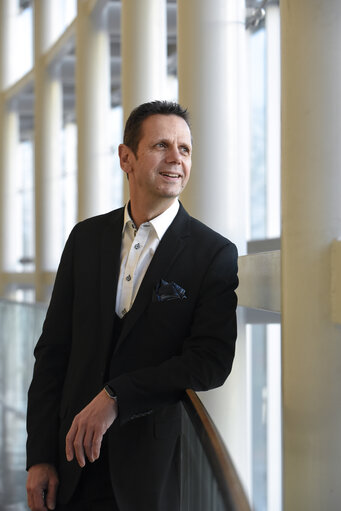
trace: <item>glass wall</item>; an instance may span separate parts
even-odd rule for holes
[[[58,0],[58,2],[54,2],[49,0],[51,5],[49,10],[50,14],[50,25],[51,29],[50,40],[52,44],[60,37],[69,24],[73,21],[76,16],[77,12],[77,0]]]
[[[281,413],[281,333],[280,324],[270,323],[274,316],[265,323],[267,314],[263,312],[263,319],[259,318],[263,323],[249,325],[247,331],[247,348],[249,360],[250,424],[250,492],[255,511],[269,511],[273,509],[280,511],[282,507],[281,499],[282,473],[282,458],[281,454],[282,436]]]
[[[9,170],[6,182],[5,198],[4,202],[7,208],[7,214],[10,219],[10,225],[8,229],[8,243],[6,250],[4,261],[4,265],[7,271],[14,272],[30,272],[34,270],[34,187],[33,145],[32,141],[28,138],[20,140],[21,125],[20,118],[18,114],[18,104],[19,98],[18,98],[7,105],[7,119],[8,123],[7,142],[8,144],[7,149],[9,153],[7,161]]]
[[[251,144],[250,180],[250,219],[248,253],[261,252],[280,249],[280,119],[280,60],[279,5],[273,2],[259,8],[255,5],[250,9],[249,40],[250,106]],[[258,314],[246,315],[249,320],[247,331],[248,387],[250,408],[249,413],[249,464],[250,470],[249,481],[250,495],[255,511],[281,511],[281,479],[282,475],[281,460],[281,339],[280,313],[273,325],[274,315],[258,310]]]
[[[18,164],[18,173],[17,206],[19,215],[18,230],[17,235],[20,247],[18,261],[18,271],[34,271],[34,264],[35,242],[34,234],[35,230],[34,221],[34,165],[33,142],[29,140],[22,140],[19,144],[19,156],[20,160]]]
[[[121,105],[118,105],[111,108],[109,115],[108,130],[106,134],[107,140],[105,157],[107,164],[102,167],[101,183],[100,188],[101,192],[101,196],[100,200],[102,212],[106,212],[119,207],[123,204],[123,173],[120,167],[118,155],[118,145],[122,142],[123,134],[123,113]]]
[[[61,249],[64,245],[67,237],[75,223],[77,218],[77,124],[73,121],[65,121],[61,134],[62,160],[60,180],[60,203],[61,223],[60,227],[61,237]]]
[[[28,2],[24,3],[19,0],[11,0],[9,3],[9,11],[10,9],[8,33],[9,34],[8,43],[8,53],[11,57],[8,59],[7,80],[7,86],[15,82],[32,69],[33,63],[33,7]]]
[[[26,420],[27,390],[32,377],[33,361],[33,348],[40,334],[43,320],[46,313],[46,306],[11,303],[0,300],[0,435],[0,450],[1,454],[0,475],[0,510],[8,510],[23,511],[28,509],[26,503],[26,472],[25,468],[26,430],[25,424]]]
[[[250,167],[251,171],[250,182],[250,230],[249,239],[280,238],[280,108],[280,38],[279,5],[273,3],[266,8],[255,9],[257,24],[250,24],[249,31],[249,62],[250,92],[251,158]]]
[[[250,239],[261,239],[266,237],[266,218],[267,214],[266,207],[266,91],[265,87],[266,83],[266,37],[264,24],[256,30],[251,33],[249,39],[249,61],[250,83],[251,113],[250,111],[251,127],[251,158],[250,169],[251,173],[250,180]]]

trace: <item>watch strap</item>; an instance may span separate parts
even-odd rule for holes
[[[109,385],[105,385],[104,389],[107,395],[112,399],[113,399],[117,401],[117,396],[113,390]]]

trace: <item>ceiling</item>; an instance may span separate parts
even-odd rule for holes
[[[121,2],[117,0],[109,0],[108,7],[108,24],[110,36],[111,71],[111,99],[112,107],[121,103],[120,79],[121,66],[120,47]],[[72,37],[66,51],[59,58],[61,65],[61,75],[63,86],[63,100],[64,120],[73,120],[75,116],[75,43]],[[28,83],[15,98],[19,109],[20,119],[20,134],[22,140],[32,137],[34,126],[34,100],[33,83]],[[168,62],[168,73],[176,75],[177,60],[176,55],[177,11],[176,0],[167,0],[167,40]],[[246,0],[246,27],[250,30],[257,30],[264,25],[265,7],[271,3],[278,4],[278,0]],[[20,0],[23,8],[30,4],[30,0]]]

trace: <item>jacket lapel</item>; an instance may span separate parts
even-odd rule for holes
[[[164,278],[168,270],[174,263],[183,249],[186,243],[186,239],[189,235],[189,221],[190,217],[180,203],[180,208],[178,213],[174,220],[164,235],[154,255],[141,284],[133,305],[126,317],[120,337],[116,345],[115,352],[133,327],[136,322],[150,302],[152,298],[153,289],[160,278]]]
[[[105,344],[109,347],[112,340],[113,326],[115,314],[115,308],[117,285],[120,266],[120,261],[121,243],[124,212],[124,207],[112,213],[114,214],[103,231],[101,243],[100,280],[101,312],[102,338]]]

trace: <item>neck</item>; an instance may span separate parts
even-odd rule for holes
[[[149,221],[158,216],[168,209],[175,201],[177,198],[172,197],[166,201],[164,201],[160,204],[149,205],[145,204],[141,205],[137,203],[130,199],[130,214],[133,221],[137,228],[142,224]]]

